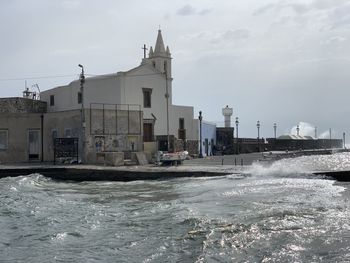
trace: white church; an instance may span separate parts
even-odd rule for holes
[[[56,114],[48,117],[52,120],[47,125],[47,136],[59,137],[70,136],[85,137],[85,153],[94,155],[94,151],[122,151],[145,151],[154,152],[158,150],[171,151],[186,149],[193,152],[198,149],[198,120],[194,120],[194,111],[192,106],[181,106],[173,105],[172,96],[172,59],[169,47],[165,47],[160,29],[158,35],[154,49],[150,47],[148,57],[144,56],[140,65],[132,69],[115,73],[85,78],[82,89],[80,80],[76,80],[65,86],[61,86],[41,92],[41,99],[47,103],[47,114]],[[78,114],[76,118],[77,122],[75,127],[63,127],[69,122],[62,121],[62,112],[80,112],[84,109],[84,119],[79,127]],[[81,135],[80,127],[85,130],[85,134]]]

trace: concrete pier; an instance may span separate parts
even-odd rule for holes
[[[42,174],[43,176],[58,180],[81,181],[123,181],[146,180],[151,180],[170,179],[182,177],[203,177],[222,176],[234,173],[221,169],[217,170],[213,169],[183,169],[183,167],[154,167],[150,166],[134,167],[121,168],[117,167],[93,166],[89,165],[61,166],[53,166],[49,165],[37,166],[39,165],[32,166],[0,166],[0,178],[8,177],[23,176],[36,173]]]
[[[291,152],[287,153],[283,152],[242,154],[240,155],[220,156],[216,156],[199,159],[186,160],[183,165],[177,166],[158,166],[152,165],[138,166],[118,167],[91,165],[57,165],[37,163],[26,164],[0,165],[0,178],[30,175],[28,174],[38,173],[50,178],[58,180],[83,181],[123,181],[146,180],[156,180],[171,179],[183,177],[205,177],[222,176],[234,174],[238,176],[249,176],[248,170],[251,164],[257,161],[265,163],[269,163],[282,158],[290,158],[297,157],[301,155],[320,154],[332,154],[327,150],[323,151],[311,152]],[[350,181],[350,171],[317,171],[309,174],[321,175],[341,181]]]

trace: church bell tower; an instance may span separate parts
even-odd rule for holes
[[[151,45],[149,52],[149,55],[147,59],[147,63],[149,63],[160,72],[165,74],[166,72],[167,78],[167,79],[171,80],[172,78],[171,65],[171,56],[170,51],[168,46],[165,48],[164,42],[162,37],[161,30],[158,30],[158,33],[156,43],[154,49],[153,49]]]

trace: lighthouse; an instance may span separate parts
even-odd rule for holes
[[[230,128],[231,126],[231,117],[233,114],[233,108],[229,108],[228,105],[226,107],[222,109],[222,113],[224,117],[225,124],[225,128]]]

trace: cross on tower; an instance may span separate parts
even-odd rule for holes
[[[146,44],[144,44],[144,45],[141,49],[145,50],[144,51],[144,58],[146,58],[146,50],[149,50],[146,48]]]

